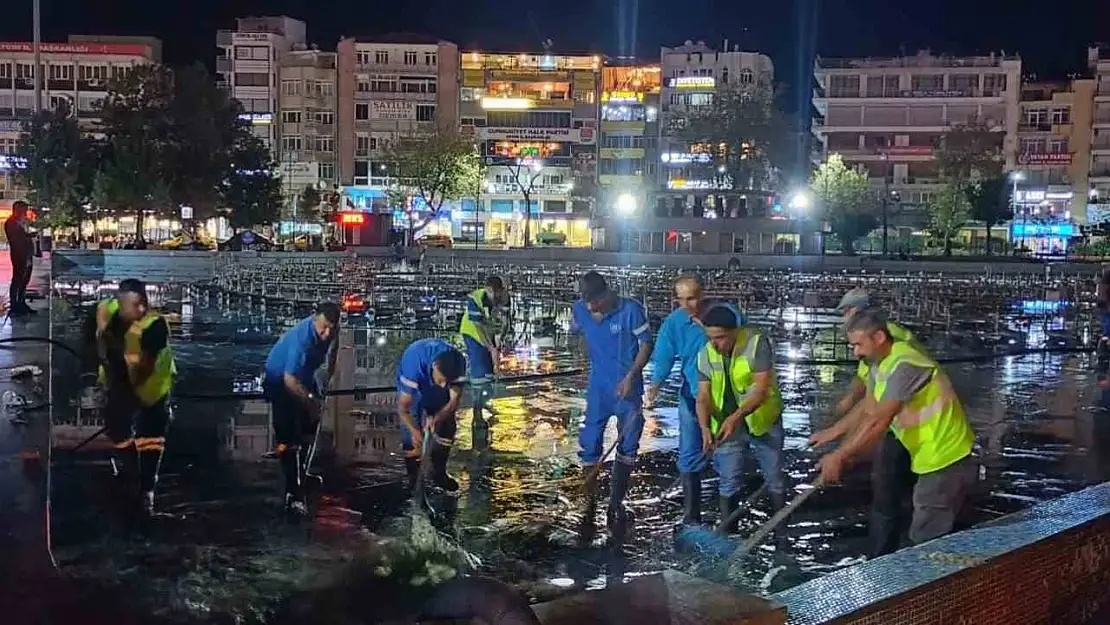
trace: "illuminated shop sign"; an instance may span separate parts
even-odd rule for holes
[[[481,101],[482,108],[486,110],[522,110],[532,108],[532,104],[531,100],[524,98],[485,97]]]
[[[668,82],[668,86],[675,89],[711,89],[715,87],[715,78],[710,76],[689,76],[685,77],[670,78]]]
[[[699,190],[722,189],[730,189],[731,185],[726,182],[719,183],[711,180],[696,180],[672,179],[667,182],[667,188],[671,190]]]
[[[1011,226],[1012,237],[1016,238],[1033,237],[1070,237],[1075,236],[1075,226],[1070,223],[1044,224],[1035,223],[1013,223]]]
[[[602,93],[601,102],[624,103],[633,103],[642,102],[645,94],[632,91],[606,91]]]
[[[1018,160],[1019,164],[1070,164],[1072,159],[1072,154],[1065,152],[1059,153],[1024,153],[1019,155]]]
[[[712,161],[712,155],[708,153],[661,153],[660,160],[665,163],[676,165],[694,163],[708,163]]]
[[[1038,190],[1018,190],[1015,196],[1015,201],[1021,203],[1032,203],[1045,201],[1047,193],[1044,189],[1040,189]]]
[[[252,125],[270,125],[273,121],[273,113],[244,113],[237,116],[241,120],[249,123]]]
[[[12,155],[0,154],[0,171],[4,171],[18,168],[22,169],[26,163],[25,159]]]

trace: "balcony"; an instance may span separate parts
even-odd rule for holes
[[[1040,123],[1025,123],[1019,124],[1019,132],[1026,132],[1030,133],[1037,132],[1053,132],[1053,124],[1046,122],[1042,122]]]
[[[915,56],[874,58],[817,58],[814,65],[816,70],[829,69],[876,69],[899,68],[983,68],[1000,67],[1002,62],[1021,60],[1018,56],[991,55],[987,56],[955,58],[951,57],[938,57],[926,54],[920,54]]]
[[[422,53],[418,58],[419,63],[411,65],[397,62],[361,64],[356,64],[357,70],[361,72],[377,73],[396,73],[408,75],[436,75],[438,72],[438,66],[434,65],[427,65],[423,63]]]
[[[216,71],[219,73],[231,73],[233,70],[233,66],[232,59],[225,57],[220,57],[216,59]]]

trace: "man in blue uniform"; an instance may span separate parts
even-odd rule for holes
[[[697,276],[682,276],[674,282],[675,298],[678,307],[664,319],[657,338],[652,359],[652,372],[645,399],[648,406],[654,405],[661,385],[669,375],[676,361],[681,363],[682,384],[678,396],[679,435],[678,466],[682,481],[684,504],[683,524],[700,524],[701,474],[708,463],[703,449],[696,411],[696,399],[698,388],[698,355],[707,339],[699,318],[703,303],[703,287]]]
[[[466,309],[460,321],[460,332],[465,342],[469,364],[469,379],[472,389],[474,420],[481,421],[485,402],[490,393],[490,386],[498,372],[500,356],[497,344],[497,332],[499,307],[506,300],[507,294],[503,281],[499,276],[489,276],[486,281],[484,287],[474,291],[466,298]]]
[[[608,517],[611,525],[625,521],[623,501],[627,493],[643,427],[642,410],[642,372],[651,355],[652,344],[650,326],[644,309],[637,301],[619,295],[609,288],[602,275],[591,271],[581,281],[581,299],[572,306],[571,332],[584,336],[590,364],[585,422],[579,436],[580,457],[585,468],[587,505],[585,519],[590,526],[596,510],[597,472],[591,468],[601,461],[604,430],[610,416],[616,415],[620,437],[612,473]]]
[[[271,350],[264,368],[263,392],[270,405],[278,455],[285,478],[285,503],[287,511],[296,514],[305,514],[307,510],[302,489],[302,484],[308,467],[310,446],[318,428],[323,401],[316,379],[316,373],[326,359],[328,363],[327,378],[330,382],[334,372],[337,353],[335,347],[341,309],[334,303],[326,302],[318,305],[315,313],[301,321],[283,335]]]
[[[463,354],[442,339],[421,339],[410,344],[402,355],[397,373],[398,411],[403,429],[403,448],[405,452],[405,462],[410,488],[414,486],[419,473],[425,430],[430,434],[429,459],[431,463],[432,479],[437,486],[452,492],[458,490],[458,483],[446,473],[446,466],[457,428],[456,414],[460,403],[462,386],[466,383],[466,361]]]

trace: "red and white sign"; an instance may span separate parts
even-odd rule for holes
[[[476,134],[479,139],[505,141],[532,142],[572,142],[576,143],[581,141],[581,129],[563,128],[517,128],[495,127],[485,127],[476,129]],[[593,131],[590,128],[591,136]]]
[[[1065,152],[1060,153],[1024,153],[1019,155],[1018,162],[1023,165],[1038,164],[1070,164],[1072,159],[1072,154]]]
[[[112,44],[90,43],[65,44],[59,43],[40,43],[40,52],[58,54],[146,56],[150,55],[150,47],[142,44]],[[33,53],[33,44],[28,42],[0,42],[0,53]]]

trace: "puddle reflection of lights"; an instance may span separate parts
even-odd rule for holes
[[[792,345],[787,348],[786,353],[788,360],[798,360],[802,358],[802,353],[799,349]]]

